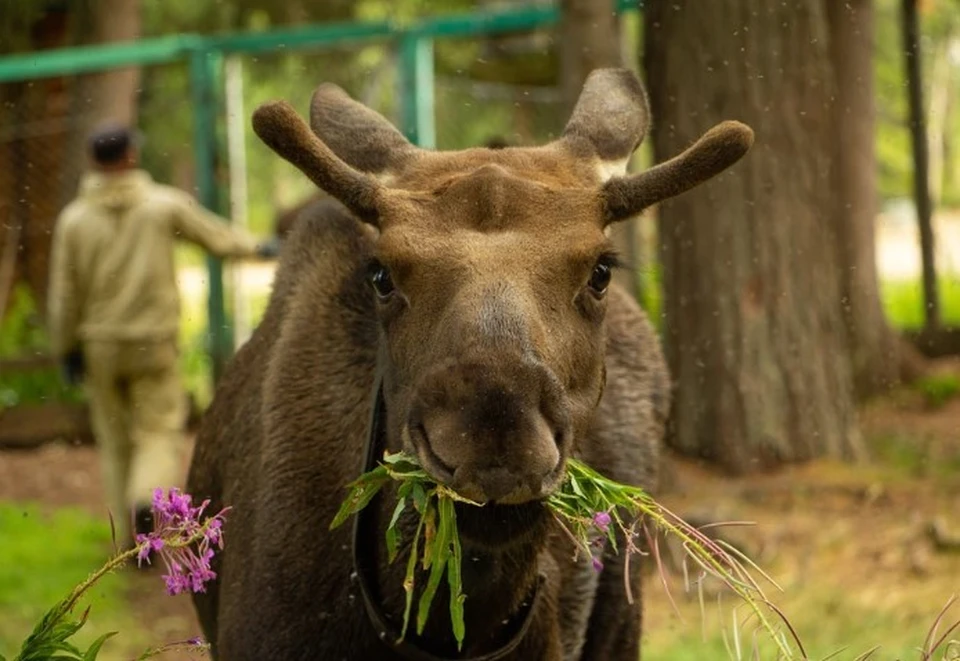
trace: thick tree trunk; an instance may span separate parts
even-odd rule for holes
[[[560,85],[567,112],[571,111],[579,96],[584,82],[591,71],[598,68],[623,66],[623,56],[617,16],[613,12],[610,0],[561,0],[562,18],[560,28]],[[611,239],[629,267],[617,271],[614,277],[616,281],[634,295],[638,295],[637,278],[637,255],[634,222],[614,224],[609,230]]]
[[[830,28],[830,56],[835,82],[836,95],[833,107],[833,132],[834,184],[829,188],[835,192],[834,208],[843,314],[847,326],[856,391],[862,397],[873,395],[896,384],[901,378],[901,358],[908,359],[910,350],[889,326],[881,303],[876,263],[875,242],[876,201],[877,197],[874,140],[875,116],[873,82],[873,19],[872,0],[851,0],[844,2],[824,1]]]
[[[653,114],[653,147],[658,162],[675,155],[720,119],[740,119],[756,130],[755,146],[742,162],[710,183],[660,206],[660,236],[664,271],[667,356],[676,387],[668,441],[682,453],[711,460],[736,473],[822,456],[857,457],[862,454],[840,296],[831,195],[831,120],[828,103],[833,92],[826,18],[821,0],[775,4],[762,0],[710,3],[676,0],[652,0],[645,5],[645,64]]]

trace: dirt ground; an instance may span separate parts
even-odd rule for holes
[[[905,467],[872,464],[856,467],[822,462],[742,479],[724,478],[690,463],[670,460],[670,491],[662,496],[664,504],[684,516],[718,520],[753,520],[756,527],[732,529],[729,538],[743,547],[762,567],[774,567],[785,591],[815,575],[818,581],[836,581],[861,595],[863,601],[884,600],[893,608],[924,608],[935,613],[944,600],[945,580],[960,590],[960,554],[946,552],[960,528],[960,398],[954,398],[938,410],[929,410],[910,396],[890,399],[864,410],[862,419],[865,438],[904,438],[905,447],[893,446]],[[36,450],[0,452],[0,499],[8,501],[39,501],[51,507],[80,506],[99,516],[105,514],[99,466],[94,448],[49,444]],[[156,644],[189,638],[200,634],[188,597],[166,597],[157,574],[132,571],[129,604],[137,620],[148,623]],[[662,589],[648,590],[645,605],[647,631],[678,626]],[[683,591],[678,572],[672,572],[674,588]]]

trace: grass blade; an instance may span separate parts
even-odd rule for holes
[[[398,501],[386,531],[386,543],[388,551],[388,562],[393,563],[396,558],[399,544],[399,532],[397,528],[397,524],[400,516],[405,509],[407,503],[406,498],[402,498]]]
[[[418,547],[424,524],[424,518],[421,516],[412,542],[403,586],[405,593],[405,605],[400,640],[404,639],[409,623],[409,619],[412,607],[414,589],[415,585],[415,577],[418,554]]]
[[[465,635],[464,606],[465,597],[462,592],[462,551],[456,525],[456,512],[452,502],[445,498],[441,503],[441,517],[447,516],[451,523],[452,532],[451,539],[451,553],[448,560],[447,573],[450,596],[450,614],[453,631],[458,644],[458,650],[461,650]],[[448,509],[449,513],[443,514]]]
[[[91,645],[84,654],[82,661],[95,661],[103,644],[110,638],[117,634],[117,632],[108,632],[97,638]]]
[[[431,604],[443,576],[445,567],[450,554],[449,549],[451,530],[449,514],[444,515],[446,508],[440,511],[439,521],[436,527],[435,537],[431,542],[431,550],[429,554],[425,551],[424,555],[425,569],[429,558],[430,573],[427,584],[420,598],[417,619],[417,633],[422,634],[424,629]],[[452,506],[452,502],[444,498],[441,502],[448,503]],[[428,511],[434,511],[433,507]]]

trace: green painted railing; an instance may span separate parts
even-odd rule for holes
[[[557,6],[535,6],[514,8],[483,13],[454,14],[404,23],[377,21],[323,24],[260,32],[204,36],[188,34],[99,46],[87,46],[13,55],[0,57],[0,83],[94,72],[117,67],[161,64],[187,59],[193,51],[219,51],[225,53],[259,53],[308,47],[324,47],[345,43],[380,39],[399,40],[408,37],[436,39],[528,30],[555,25],[561,17]],[[641,10],[642,0],[613,0],[615,11]]]
[[[199,199],[208,208],[223,213],[225,204],[217,185],[216,169],[221,150],[217,137],[217,120],[222,111],[219,87],[223,56],[229,54],[252,54],[382,40],[397,44],[402,92],[401,119],[402,131],[415,143],[428,148],[435,144],[433,81],[433,40],[441,38],[465,37],[536,29],[555,26],[562,16],[556,4],[513,8],[483,13],[453,14],[403,23],[384,21],[321,24],[267,31],[205,36],[187,34],[100,46],[89,46],[13,55],[0,57],[0,83],[92,73],[114,68],[164,64],[181,61],[189,63],[194,114],[194,155]],[[209,258],[208,265],[210,278],[208,305],[210,348],[215,380],[219,378],[232,350],[232,330],[225,312],[222,267],[218,259]],[[614,11],[621,12],[642,10],[642,0],[611,0]]]

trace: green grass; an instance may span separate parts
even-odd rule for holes
[[[922,286],[919,280],[888,280],[881,282],[881,295],[888,318],[895,327],[903,329],[914,329],[924,327],[924,308]],[[955,275],[952,277],[940,276],[938,286],[942,322],[947,325],[960,325],[960,278]]]
[[[46,515],[37,505],[2,502],[0,506],[0,652],[11,658],[39,618],[76,585],[105,563],[112,553],[112,546],[109,522],[92,517],[79,509],[65,508]],[[126,609],[122,600],[122,576],[110,574],[91,589],[89,598],[81,602],[81,607],[92,605],[89,623],[76,637],[77,642],[88,643],[105,631],[118,629]]]
[[[814,585],[792,590],[791,607],[784,604],[788,600],[782,595],[770,595],[773,600],[788,609],[790,620],[797,630],[811,661],[820,661],[839,651],[832,659],[839,661],[852,661],[862,654],[879,645],[879,649],[869,658],[873,661],[914,661],[920,658],[918,650],[943,603],[930,604],[929,613],[897,616],[862,606],[855,597],[844,593],[843,588]],[[733,650],[735,645],[732,634],[734,613],[726,606],[720,611],[715,601],[705,603],[705,619],[701,617],[698,605],[681,606],[686,623],[675,620],[668,625],[653,629],[647,626],[643,644],[644,661],[733,661],[739,657]],[[756,642],[760,656],[752,657],[754,638],[750,625],[741,627],[740,647],[741,659],[776,659],[776,654],[763,632],[756,632]],[[745,618],[745,609],[740,609],[737,616]],[[651,581],[649,589],[662,589]],[[953,621],[948,613],[947,622]]]
[[[894,433],[888,433],[868,439],[871,454],[878,464],[890,469],[890,476],[899,475],[906,478],[931,480],[945,486],[955,483],[956,477],[960,472],[960,451],[934,442],[927,438]]]
[[[921,282],[912,280],[888,280],[880,282],[881,296],[883,305],[890,323],[895,327],[901,329],[912,329],[921,328],[924,324],[923,296]],[[663,305],[662,272],[658,264],[652,264],[637,274],[643,294],[641,305],[657,329],[661,331],[663,324]],[[938,287],[942,320],[945,325],[960,325],[960,277],[954,275],[940,277]]]
[[[923,396],[928,407],[935,409],[941,407],[960,393],[960,375],[950,373],[927,375],[918,380],[914,386]]]
[[[47,333],[32,295],[26,285],[21,284],[13,289],[10,306],[0,322],[0,358],[23,358],[49,353]],[[61,377],[58,366],[26,371],[9,370],[0,374],[0,409],[23,404],[36,404],[51,401],[83,401],[83,392],[81,388],[66,385]]]

